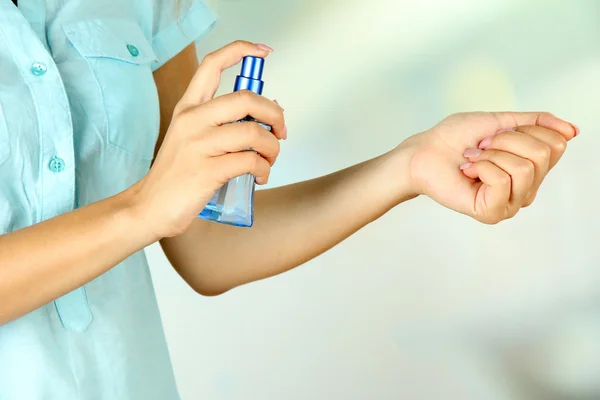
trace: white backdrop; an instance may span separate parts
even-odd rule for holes
[[[240,288],[216,298],[203,298],[192,292],[170,267],[158,246],[149,247],[148,252],[180,390],[184,399],[278,400],[331,399],[525,399],[600,398],[600,264],[598,203],[600,162],[595,116],[600,102],[600,3],[593,0],[560,1],[398,0],[349,1],[345,0],[221,0],[214,4],[221,18],[214,31],[198,44],[200,55],[238,38],[266,43],[276,48],[265,65],[265,95],[279,100],[286,110],[289,133],[270,183],[274,186],[322,175],[387,151],[409,136],[427,128],[451,112],[473,110],[548,110],[580,125],[583,134],[572,142],[560,165],[548,177],[535,204],[510,221],[492,227],[481,225],[422,198],[406,203],[323,256],[288,274]],[[230,92],[238,67],[226,73],[221,92]]]

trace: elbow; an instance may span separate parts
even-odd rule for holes
[[[218,290],[202,288],[194,288],[194,291],[200,295],[204,297],[215,297],[223,294],[227,292],[229,290]]]
[[[241,282],[233,277],[218,273],[211,269],[200,270],[199,268],[188,268],[187,271],[192,271],[195,273],[183,273],[184,269],[182,268],[175,268],[190,288],[203,297],[215,297],[223,294],[246,282]]]
[[[200,295],[204,297],[214,297],[219,296],[227,292],[233,288],[225,288],[217,285],[197,284],[194,285],[190,285],[195,292]]]
[[[203,297],[215,297],[225,293],[233,287],[228,287],[222,280],[220,276],[206,271],[199,271],[198,268],[182,268],[173,264],[175,269],[191,289]],[[192,271],[195,273],[190,273]]]

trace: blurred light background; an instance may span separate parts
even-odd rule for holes
[[[410,135],[429,128],[451,112],[475,110],[548,110],[579,125],[583,134],[572,142],[560,165],[548,176],[535,204],[513,219],[496,226],[484,226],[422,198],[404,204],[328,253],[290,273],[240,288],[216,298],[203,298],[192,292],[171,268],[156,245],[148,251],[180,390],[184,399],[287,400],[325,399],[512,400],[600,399],[600,218],[598,211],[600,160],[594,120],[600,101],[600,2],[596,0],[420,0],[218,0],[211,2],[221,17],[215,29],[198,44],[200,56],[238,38],[268,44],[277,50],[267,59],[265,96],[278,99],[285,109],[290,133],[270,181],[274,186],[319,176],[388,151]],[[220,92],[230,92],[238,67],[226,72]]]

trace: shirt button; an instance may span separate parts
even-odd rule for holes
[[[65,167],[65,163],[63,159],[55,156],[56,157],[52,157],[49,163],[49,168],[52,172],[57,173],[59,173],[63,171]]]
[[[40,76],[44,75],[47,71],[47,67],[45,63],[41,62],[34,62],[31,66],[31,70],[32,74],[36,76]]]
[[[133,45],[129,44],[128,43],[127,48],[129,52],[133,57],[137,57],[139,55],[139,51],[137,47]]]

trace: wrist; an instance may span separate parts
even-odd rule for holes
[[[157,224],[155,220],[151,218],[149,208],[141,192],[142,180],[116,196],[122,216],[125,221],[130,222],[133,229],[140,238],[140,240],[144,243],[144,247],[162,239],[162,237],[156,228]]]
[[[414,146],[404,143],[382,156],[382,161],[383,181],[387,183],[387,190],[392,197],[393,206],[396,206],[404,202],[412,199],[418,197],[419,193],[415,188],[411,178],[410,169],[411,161],[415,152]]]

